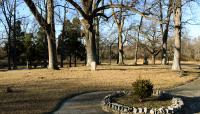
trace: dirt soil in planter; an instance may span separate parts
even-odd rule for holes
[[[143,100],[142,102],[139,101],[136,95],[127,95],[117,98],[115,98],[114,101],[120,104],[121,104],[131,107],[138,107],[145,108],[143,107],[151,108],[155,108],[166,107],[171,105],[171,99],[173,98],[163,98],[161,99],[156,96],[152,96]]]

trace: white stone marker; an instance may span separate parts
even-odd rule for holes
[[[91,71],[95,71],[96,69],[96,62],[92,61],[94,62],[91,62]]]

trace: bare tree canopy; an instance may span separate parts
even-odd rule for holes
[[[146,0],[108,0],[110,1],[102,0],[46,0],[42,1],[38,0],[12,0],[18,3],[14,8],[15,2],[7,1],[6,0],[1,2],[1,16],[0,21],[3,26],[3,31],[5,31],[3,37],[6,37],[7,41],[6,45],[8,61],[8,69],[11,69],[11,66],[15,67],[17,63],[15,63],[16,59],[14,55],[19,53],[17,43],[11,43],[16,42],[20,39],[16,36],[19,32],[15,29],[18,21],[22,22],[22,29],[21,35],[25,34],[33,29],[30,33],[35,37],[36,31],[44,32],[44,42],[42,42],[48,51],[44,52],[44,64],[49,64],[49,69],[58,69],[59,61],[62,68],[64,63],[62,52],[61,55],[57,54],[58,40],[57,40],[60,33],[66,29],[64,22],[76,18],[80,19],[81,25],[81,32],[82,36],[80,36],[82,42],[85,46],[86,52],[86,62],[87,66],[91,66],[91,62],[101,63],[100,59],[101,53],[100,51],[101,43],[106,40],[102,39],[106,35],[109,28],[108,24],[114,27],[111,29],[116,31],[112,34],[119,39],[115,41],[112,46],[117,45],[118,54],[117,56],[119,64],[124,64],[123,59],[127,57],[125,51],[128,46],[132,46],[132,59],[134,59],[134,64],[137,65],[137,59],[142,57],[147,58],[153,53],[159,58],[162,57],[162,64],[166,65],[171,58],[171,51],[168,55],[168,49],[171,45],[168,46],[169,39],[174,37],[174,53],[173,70],[181,70],[181,66],[179,61],[181,61],[181,37],[184,32],[180,32],[188,28],[184,26],[189,23],[191,19],[186,16],[182,18],[182,15],[186,15],[187,11],[192,3],[196,4],[200,3],[196,0],[185,0],[181,1],[175,0],[169,0],[165,1],[155,0],[150,1]],[[150,49],[147,42],[152,42],[144,35],[151,34],[153,30],[143,31],[151,25],[151,23],[156,23],[156,34],[160,32],[159,43],[162,43],[161,48],[155,52]],[[34,22],[34,24],[30,22],[28,24],[21,18],[27,18]],[[25,16],[23,15],[28,12],[33,14],[29,16]],[[26,9],[30,9],[30,12]],[[142,49],[145,52],[141,52]]]

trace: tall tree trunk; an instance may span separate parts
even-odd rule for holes
[[[109,48],[109,58],[110,64],[111,66],[112,58],[112,50],[111,52],[112,45],[110,45]]]
[[[57,62],[57,56],[56,47],[55,32],[54,16],[54,9],[53,0],[48,0],[47,3],[47,22],[48,26],[47,31],[48,47],[49,57],[49,64],[48,68],[51,69],[58,69]]]
[[[8,45],[7,49],[8,63],[8,70],[11,70],[11,63],[12,51],[11,48],[12,50],[11,42],[12,44],[11,39],[12,25],[11,26],[12,22],[12,16],[13,16],[11,11],[8,9],[7,9],[9,5],[10,5],[8,1],[1,1],[1,7],[2,13],[5,18],[7,25],[7,27],[5,23],[3,23],[5,29],[8,37]]]
[[[69,58],[70,56],[69,61],[69,67],[72,67],[71,56],[71,52],[70,54]]]
[[[89,35],[89,39],[87,41],[86,52],[87,50],[87,66],[90,66],[91,62],[96,62],[96,47],[94,41],[95,43],[95,40],[92,34],[94,34],[90,32]]]
[[[134,56],[135,54],[134,61],[134,65],[137,65],[138,55],[138,49],[139,47],[138,46],[139,38],[137,38],[135,49],[135,53]]]
[[[51,33],[51,32],[47,34],[48,44],[49,59],[49,64],[48,68],[51,69],[58,69],[57,62],[56,46],[55,39],[53,33]]]
[[[26,64],[27,62],[26,67],[28,69],[32,68],[31,67],[30,63],[32,63],[28,60],[27,59]]]
[[[114,9],[115,8],[112,8],[113,17],[118,29],[118,58],[117,63],[118,65],[122,65],[124,64],[123,57],[123,43],[122,39],[123,41],[122,36],[123,31],[122,31],[123,29],[125,18],[123,15],[123,8],[119,8],[121,9],[119,11],[117,15]],[[121,0],[120,4],[123,4],[123,0]],[[112,5],[112,0],[110,0],[110,1]]]
[[[119,28],[118,31],[118,41],[119,39],[118,44],[118,63],[119,65],[123,65],[124,64],[123,57],[123,47],[122,34],[122,28]]]
[[[94,28],[93,27],[95,34],[95,39],[93,39],[97,41],[95,43],[96,53],[95,51],[96,55],[96,60],[95,60],[97,65],[101,64],[100,63],[99,52],[99,44],[100,40],[99,27],[99,22],[100,18],[98,17],[96,17],[91,20],[95,21],[93,22]],[[94,1],[90,3],[92,3],[92,10],[89,10],[89,11],[91,14],[93,10],[97,8],[99,4],[98,5],[96,0],[92,0]]]
[[[44,55],[45,53],[44,60],[44,68],[47,68],[48,66],[48,61],[47,63],[48,59],[48,42],[47,35],[46,32],[44,37],[45,39],[44,46],[45,44],[45,51]],[[48,14],[47,9],[47,5],[46,0],[44,0],[43,3],[45,7],[45,13],[46,11],[45,18],[47,21],[47,12]],[[41,15],[43,11],[41,9]]]
[[[14,21],[13,26],[14,24],[13,31],[13,46],[12,49],[13,47],[13,52],[12,56],[13,60],[13,69],[17,69],[16,60],[16,56],[17,58],[16,53],[16,0],[14,0],[14,11],[13,18],[14,16],[13,21]]]
[[[138,49],[139,47],[138,46],[140,34],[141,29],[143,21],[143,16],[141,16],[140,24],[138,28],[137,40],[136,43],[135,56],[134,65],[137,65],[138,53]],[[146,1],[147,0],[145,0],[145,1]]]
[[[47,0],[47,20],[43,18],[41,14],[38,11],[35,5],[32,0],[24,0],[31,11],[41,26],[45,31],[47,34],[48,49],[49,59],[49,64],[48,68],[51,69],[58,69],[57,62],[57,54],[56,49],[55,32],[54,15],[54,9],[53,0]]]
[[[139,28],[138,26],[138,31],[136,45],[135,52],[135,56],[134,65],[137,65],[138,54],[138,50],[139,46],[138,48],[140,34],[141,29],[143,22],[143,16],[141,16],[140,23]],[[144,2],[144,9],[145,11],[146,4],[146,0]]]
[[[65,35],[65,27],[66,13],[67,13],[65,5],[66,7],[66,5],[65,3],[64,10],[64,16],[63,27],[61,39],[61,45],[60,43],[61,47],[61,48],[60,52],[61,50],[60,55],[60,65],[61,69],[63,67],[63,63],[64,53],[63,55],[64,51],[64,46],[63,42]]]
[[[96,45],[95,36],[95,32],[93,23],[93,19],[82,19],[81,21],[80,19],[82,26],[83,24],[84,29],[86,44],[86,55],[87,53],[86,57],[87,61],[85,62],[87,62],[86,66],[91,66],[91,62],[97,62],[96,59],[97,61],[96,56]]]
[[[75,51],[74,58],[74,67],[78,66],[77,65],[77,51]]]
[[[44,43],[45,47],[44,51],[45,49],[44,56],[44,68],[47,68],[48,66],[48,42],[46,32],[45,34],[45,38],[44,36],[45,40]]]
[[[10,31],[9,29],[8,38],[8,47],[7,51],[8,57],[8,70],[11,70],[11,40],[10,35]]]
[[[86,57],[84,61],[84,64],[86,67],[87,63],[87,54]]]
[[[181,70],[180,60],[181,56],[181,20],[182,16],[181,7],[181,2],[182,4],[181,0],[175,0],[175,8],[174,17],[175,31],[174,30],[175,34],[174,39],[175,39],[174,48],[174,58],[172,66],[172,70]]]
[[[173,4],[172,0],[169,0],[169,4],[167,14],[166,24],[164,32],[163,33],[162,31],[163,36],[162,41],[162,65],[166,65],[167,63],[168,56],[167,55],[167,43],[168,35],[169,27],[170,19],[172,12],[172,4]],[[163,31],[163,26],[161,26],[162,30]],[[161,20],[163,20],[162,17],[161,15]]]
[[[143,63],[144,65],[148,65],[148,61],[146,53],[146,48],[144,48],[144,58]]]
[[[97,60],[97,65],[101,64],[100,63],[99,50],[99,44],[100,40],[99,31],[99,19],[97,16],[95,19],[96,28],[95,26],[96,34],[95,35],[96,41],[97,55],[97,56],[96,60],[97,58],[96,62]]]
[[[156,65],[155,64],[155,56],[156,55],[152,54],[152,64]]]
[[[167,57],[168,59],[167,52],[167,42],[168,34],[168,30],[167,28],[164,32],[163,38],[162,49],[162,65],[166,65],[167,63]],[[167,25],[166,24],[166,26],[167,26]]]
[[[60,67],[63,68],[63,54],[62,54],[63,52],[62,52],[62,49],[61,49],[61,54],[60,54]],[[62,45],[62,44],[61,44]],[[61,48],[62,48],[62,47]]]
[[[87,66],[90,66],[91,64],[91,62],[97,62],[96,59],[96,47],[95,34],[95,30],[94,32],[92,24],[89,25],[91,25],[89,29],[86,29],[86,35],[87,33],[86,38],[87,36],[86,40],[86,44],[87,58]]]

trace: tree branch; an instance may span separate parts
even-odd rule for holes
[[[165,21],[161,21],[155,18],[147,16],[151,14],[151,13],[142,12],[133,7],[127,5],[119,4],[109,4],[111,5],[106,5],[98,8],[93,11],[93,15],[94,14],[100,11],[111,8],[123,8],[127,10],[131,11],[140,15],[147,19],[153,20],[154,22],[159,23],[165,23]]]
[[[33,14],[36,19],[37,21],[38,19],[38,22],[42,28],[46,30],[47,28],[45,27],[49,24],[47,22],[43,17],[38,11],[35,5],[32,0],[24,0],[27,5]]]
[[[76,8],[83,17],[83,18],[87,18],[87,16],[80,6],[75,2],[72,0],[65,0],[68,2]]]
[[[102,0],[97,0],[96,5],[98,6]]]

